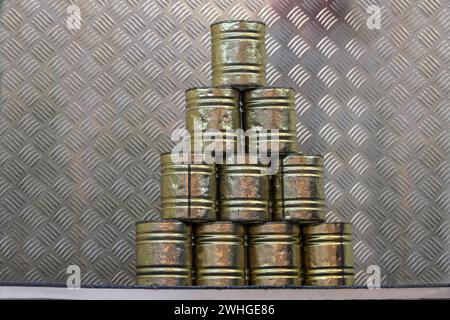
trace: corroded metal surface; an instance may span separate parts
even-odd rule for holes
[[[304,153],[325,155],[327,220],[353,222],[356,283],[364,285],[369,265],[379,265],[383,284],[427,284],[450,283],[450,179],[449,78],[450,54],[450,0],[294,1],[244,0],[150,1],[88,0],[78,1],[83,22],[79,31],[66,28],[67,8],[76,1],[62,0],[5,0],[0,16],[1,97],[0,116],[0,281],[51,282],[66,283],[68,265],[80,265],[83,284],[132,284],[135,278],[134,223],[139,220],[156,219],[159,215],[160,154],[171,150],[170,136],[173,130],[184,126],[185,94],[186,88],[211,84],[210,43],[210,23],[231,18],[261,20],[267,23],[267,67],[268,85],[293,86],[298,117],[297,136]],[[369,4],[381,7],[381,29],[368,29]]]
[[[251,285],[277,286],[302,285],[301,272],[300,230],[299,225],[282,222],[270,222],[263,224],[248,227],[248,258],[249,280]]]
[[[243,93],[243,128],[246,130],[252,129],[253,131],[249,136],[250,141],[254,141],[259,149],[263,145],[262,152],[266,149],[271,152],[274,147],[280,154],[299,151],[299,147],[296,134],[296,126],[298,122],[297,115],[295,111],[295,93],[293,89],[289,88],[257,88],[259,89],[248,90]]]
[[[181,162],[179,163],[172,161],[172,153],[166,153],[161,156],[161,219],[174,219],[191,222],[206,221],[213,221],[217,219],[216,204],[217,182],[215,165],[209,165],[201,162],[197,163],[193,156],[185,163]]]
[[[181,222],[175,221],[166,221],[162,222],[143,222],[136,224],[136,284],[140,285],[167,286],[187,286],[192,285],[192,258],[191,227]]]
[[[195,227],[195,253],[194,257],[195,261],[195,278],[196,285],[205,286],[245,286],[246,251],[245,253],[245,229],[243,225],[227,222],[215,222],[211,223],[201,224]]]
[[[268,221],[270,217],[269,207],[270,205],[270,178],[267,167],[256,163],[252,163],[251,156],[245,156],[241,164],[233,164],[217,165],[218,171],[218,212],[220,220],[241,222],[244,223],[251,223]]]
[[[266,84],[266,49],[265,44],[266,26],[263,22],[257,21],[222,21],[211,25],[211,53],[212,75],[212,82],[214,86],[230,85],[239,88],[246,88],[258,86],[262,86]]]
[[[280,169],[272,179],[273,187],[274,220],[283,220],[302,223],[315,223],[324,221],[325,217],[326,204],[325,195],[325,185],[323,161],[323,157],[300,154],[292,154],[283,158],[280,163]]]
[[[237,138],[236,130],[241,128],[240,101],[240,92],[234,89],[228,88],[200,87],[202,88],[191,88],[186,91],[186,127],[191,136],[191,152],[200,153],[213,143],[216,147],[215,150],[225,152],[237,150]]]
[[[354,268],[352,238],[352,225],[347,223],[324,223],[324,224],[305,226],[302,228],[303,242],[302,250],[305,285],[314,286],[340,286],[345,285],[350,286],[354,284]]]

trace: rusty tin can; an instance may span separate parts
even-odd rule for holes
[[[249,226],[248,233],[248,254],[249,276],[251,285],[273,286],[294,286],[301,285],[301,253],[300,244],[301,240],[300,233],[300,228],[298,225],[285,222],[271,222],[259,225]]]
[[[260,145],[266,145],[269,152],[276,148],[279,154],[282,154],[300,151],[296,135],[297,115],[295,109],[295,95],[293,89],[289,88],[259,88],[245,91],[243,99],[243,124],[244,130],[252,129],[249,135],[250,145],[255,142],[258,149]]]
[[[225,86],[229,85],[240,89],[249,88],[266,85],[266,48],[265,44],[266,26],[263,22],[255,21],[222,21],[211,25],[211,49],[212,71],[212,82],[213,86]]]
[[[200,224],[195,227],[195,263],[196,285],[205,286],[241,286],[245,285],[245,271],[246,263],[245,240],[245,231],[244,226],[230,222],[215,222],[211,223]]]
[[[203,152],[205,148],[213,143],[217,146],[214,150],[220,150],[224,152],[232,151],[236,150],[237,137],[236,130],[241,128],[240,109],[240,93],[237,89],[226,88],[202,87],[204,88],[192,88],[187,90],[185,94],[186,98],[186,125],[191,137],[191,147],[194,152]]]
[[[194,161],[194,156],[186,163],[177,163],[173,161],[170,153],[166,153],[161,156],[161,166],[162,170],[161,183],[161,194],[162,202],[161,219],[174,219],[188,222],[205,221],[213,221],[217,219],[216,206],[216,185],[217,187],[215,165],[206,164],[201,161]]]
[[[178,221],[154,221],[150,222],[141,222],[136,224],[136,283],[139,285],[164,286],[188,286],[192,285],[192,253],[191,228],[187,225]]]
[[[270,178],[267,167],[258,163],[256,159],[252,159],[252,157],[246,156],[242,164],[230,164],[217,166],[219,175],[219,197],[218,201],[219,211],[219,219],[223,221],[231,221],[245,223],[252,223],[268,221],[270,218],[269,206],[270,198]]]
[[[281,160],[280,167],[273,179],[273,185],[274,197],[273,201],[274,211],[274,219],[302,223],[316,223],[324,221],[326,207],[324,185],[324,166],[323,157],[317,156],[298,154],[290,154]]]
[[[330,286],[353,285],[354,281],[353,251],[352,242],[352,225],[348,223],[325,223],[316,225],[305,225],[302,230],[304,243],[303,250],[305,284],[311,286]]]

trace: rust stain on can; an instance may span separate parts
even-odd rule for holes
[[[259,225],[249,226],[248,231],[248,258],[250,285],[279,286],[296,286],[301,285],[301,261],[300,238],[300,229],[298,225],[285,222],[271,222]]]
[[[176,163],[172,162],[171,153],[161,155],[161,165],[162,169],[161,184],[161,190],[162,206],[161,215],[162,219],[175,219],[189,222],[202,221],[213,221],[217,219],[216,206],[216,173],[215,166],[203,163],[197,163],[193,161],[194,155],[189,163]]]
[[[138,285],[161,286],[188,286],[192,285],[192,255],[191,228],[187,225],[178,221],[156,221],[152,222],[141,222],[136,224],[136,282]]]
[[[199,224],[195,228],[195,256],[196,284],[202,286],[241,286],[245,285],[245,268],[246,264],[245,241],[245,231],[244,226],[230,222],[216,222],[212,223]]]
[[[205,87],[201,88],[192,88],[187,90],[185,94],[186,98],[186,125],[191,137],[191,147],[194,152],[203,152],[205,148],[213,143],[217,146],[214,150],[221,150],[225,152],[236,150],[237,137],[236,130],[241,128],[240,111],[240,91],[230,88],[224,88]],[[197,136],[200,132],[203,136]]]
[[[290,153],[299,151],[299,147],[296,135],[297,115],[295,109],[295,95],[293,89],[289,88],[271,88],[267,87],[250,90],[245,91],[243,95],[243,126],[245,131],[251,129],[255,132],[249,134],[250,145],[254,140],[258,148],[262,145],[266,145],[269,152],[276,148],[280,154]]]
[[[251,223],[268,221],[270,217],[269,215],[270,191],[270,177],[267,171],[267,167],[257,163],[250,160],[251,157],[246,156],[242,164],[230,164],[217,166],[219,175],[219,219],[244,223]]]
[[[352,225],[348,223],[325,223],[316,225],[305,225],[302,230],[304,243],[303,250],[305,281],[305,285],[316,286],[330,286],[353,285],[354,281],[353,249],[352,244]]]
[[[323,157],[298,154],[290,154],[281,161],[279,170],[273,180],[274,199],[273,203],[275,220],[283,220],[301,223],[314,223],[323,222],[325,218],[325,212],[326,206],[324,184],[325,186],[324,175]]]
[[[212,71],[212,84],[215,86],[225,86],[229,85],[241,89],[262,86],[266,85],[266,48],[265,44],[266,26],[263,22],[253,21],[222,21],[211,25],[211,49]]]

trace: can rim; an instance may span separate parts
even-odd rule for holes
[[[312,225],[306,225],[302,226],[302,233],[306,236],[317,234],[328,234],[335,233],[336,229],[340,233],[345,234],[354,232],[353,231],[353,224],[350,222],[323,222],[325,223],[321,223]],[[320,228],[326,226],[334,226],[337,228],[333,228],[332,232],[327,229],[321,232],[316,230],[318,229],[316,228]]]
[[[295,222],[285,221],[279,220],[281,221],[270,221],[252,224],[251,227],[256,226],[254,227],[261,225],[269,225],[276,224],[293,225],[299,225],[299,224]]]
[[[203,154],[192,153],[191,151],[190,156],[193,157],[201,157],[203,160]],[[165,157],[173,153],[171,152],[165,152],[160,154],[160,158]]]
[[[235,231],[237,235],[244,237],[245,233],[245,227],[242,223],[238,223],[231,221],[223,221],[215,220],[217,221],[212,221],[204,223],[197,223],[194,227],[193,231],[195,235],[209,234],[226,234],[230,232],[234,232]],[[220,228],[223,226],[225,228]]]
[[[232,225],[237,224],[235,225],[239,225],[241,224],[231,221],[215,220],[217,221],[208,221],[197,223],[197,226],[205,225],[218,224],[228,224]]]
[[[259,86],[251,89],[243,90],[245,92],[259,90],[278,89],[286,89],[294,91],[296,90],[293,87],[289,86],[270,86],[264,85],[266,86]]]
[[[219,88],[223,87],[227,87],[231,86],[232,88],[237,90],[240,92],[244,93],[247,91],[257,89],[261,87],[257,82],[251,82],[244,84],[239,84],[233,81],[231,84],[222,84],[224,85],[217,84],[216,87]]]
[[[350,222],[344,222],[340,221],[334,222],[326,221],[328,222],[319,223],[314,226],[321,225],[325,225],[323,224],[332,225],[337,225],[339,224],[344,225],[342,224],[347,225],[354,225]],[[312,226],[314,225],[305,225],[305,227]]]
[[[255,224],[248,227],[248,236],[252,239],[255,235],[264,234],[279,234],[281,229],[283,233],[287,230],[292,230],[292,232],[300,234],[301,230],[300,224],[287,221],[270,221],[260,224]],[[271,227],[274,226],[274,229]]]
[[[189,88],[185,90],[185,93],[189,91],[201,89],[230,89],[235,91],[239,91],[239,90],[230,85],[218,86],[210,86],[204,85],[206,86],[197,86]]]
[[[136,222],[135,221],[135,225],[141,224],[152,223],[160,223],[171,222],[169,223],[178,222],[187,225],[189,225],[184,222],[176,219],[167,219],[163,220],[140,220]]]
[[[312,157],[324,159],[324,156],[320,154],[309,154],[301,152],[291,152],[283,154],[283,159],[288,157],[291,156],[295,156]]]
[[[218,24],[234,22],[241,23],[255,23],[260,24],[266,26],[268,25],[265,22],[257,20],[253,20],[237,19],[236,20],[232,19],[226,19],[228,20],[223,20],[212,23],[210,26],[211,27]]]
[[[168,153],[161,154],[160,157],[160,165],[164,171],[164,166],[173,166],[171,165],[179,166],[183,166],[186,168],[200,166],[206,166],[213,170],[215,173],[216,169],[216,164],[214,163],[211,164],[206,162],[204,155],[196,153],[190,153],[190,155],[187,162],[182,161],[180,162],[174,162],[172,161],[171,152],[166,152]]]
[[[292,152],[294,153],[289,153],[286,155],[299,155],[307,157],[319,157],[323,158],[325,157],[321,154],[312,154],[300,152]]]

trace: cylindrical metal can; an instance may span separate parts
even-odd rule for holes
[[[299,147],[296,135],[297,115],[295,109],[295,103],[294,90],[290,88],[258,88],[256,89],[248,90],[244,92],[243,105],[243,124],[244,130],[251,130],[249,137],[250,148],[252,148],[252,143],[256,143],[255,149],[263,145],[270,151],[277,149],[280,154],[295,152],[299,152]]]
[[[215,222],[211,223],[199,224],[195,229],[195,259],[196,285],[205,286],[241,286],[245,285],[245,269],[246,265],[245,242],[245,231],[244,226],[230,222]]]
[[[324,223],[316,225],[307,225],[302,228],[304,242],[303,249],[305,284],[312,286],[329,286],[354,285],[353,247],[352,246],[352,225],[348,223]]]
[[[240,93],[237,89],[226,88],[202,87],[204,88],[192,88],[187,90],[185,94],[186,98],[186,125],[191,137],[191,147],[194,153],[199,153],[204,151],[206,147],[214,143],[216,151],[222,151],[224,156],[227,152],[236,150],[237,136],[236,130],[241,128],[240,111]]]
[[[213,86],[219,86],[230,85],[239,89],[248,88],[266,85],[266,48],[265,44],[266,26],[263,22],[253,21],[222,21],[211,25],[211,49],[212,71],[212,82]]]
[[[185,163],[178,163],[173,161],[170,153],[166,153],[161,156],[161,165],[162,169],[161,184],[161,194],[162,202],[161,219],[174,219],[188,222],[203,221],[213,221],[217,219],[216,208],[216,186],[217,186],[215,165],[206,164],[201,161],[194,161],[194,155],[190,157],[191,159]]]
[[[248,232],[248,259],[250,283],[252,285],[282,286],[293,285],[301,285],[301,267],[300,228],[298,225],[285,222],[270,222],[265,224],[250,226]]]
[[[302,223],[314,223],[323,222],[325,218],[326,203],[325,202],[323,157],[317,156],[298,154],[290,154],[281,160],[281,164],[278,171],[273,180],[274,202],[273,200],[274,212],[274,219]]]
[[[269,214],[270,190],[270,179],[267,166],[260,165],[254,157],[246,156],[242,164],[229,164],[217,166],[219,175],[219,197],[218,201],[219,209],[219,219],[223,221],[232,221],[244,223],[252,223],[268,221],[270,217]]]
[[[178,221],[155,221],[151,222],[141,222],[136,224],[136,283],[140,285],[167,286],[187,286],[192,285],[192,255],[191,228],[187,225]]]

